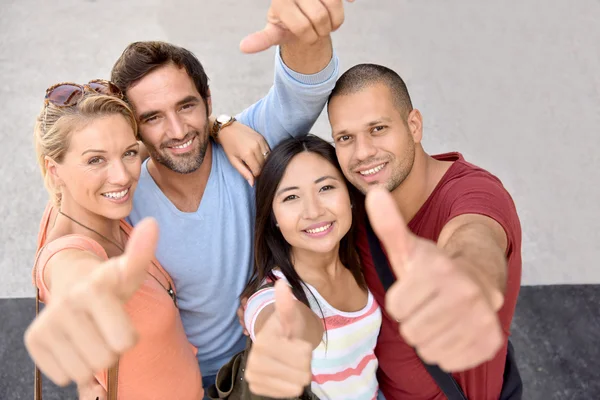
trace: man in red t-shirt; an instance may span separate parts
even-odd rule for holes
[[[502,388],[509,330],[519,292],[521,276],[521,227],[514,203],[498,178],[488,172],[465,161],[460,153],[452,153],[429,156],[421,145],[423,122],[419,111],[413,107],[405,84],[395,72],[377,65],[363,64],[352,68],[341,76],[329,100],[328,111],[338,158],[347,179],[367,196],[366,206],[370,221],[384,247],[396,280],[386,293],[374,266],[364,225],[359,231],[357,243],[369,287],[378,301],[386,309],[376,351],[380,366],[379,383],[386,400],[437,400],[446,398],[420,360],[451,372],[469,400],[498,399]]]

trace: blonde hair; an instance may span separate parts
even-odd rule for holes
[[[110,115],[122,115],[133,129],[133,133],[137,136],[137,124],[131,108],[122,100],[115,96],[107,95],[86,91],[81,99],[77,104],[72,106],[60,107],[50,103],[44,106],[37,118],[34,130],[34,143],[38,162],[44,181],[45,186],[49,193],[51,199],[56,206],[60,206],[61,200],[60,189],[55,186],[46,168],[45,158],[48,157],[58,163],[62,163],[69,149],[71,135],[75,132],[82,129],[96,119]]]

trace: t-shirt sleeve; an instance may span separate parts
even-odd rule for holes
[[[249,298],[244,313],[244,322],[246,327],[253,342],[255,339],[255,324],[259,314],[269,305],[275,303],[275,290],[273,286],[261,289],[260,289]]]
[[[522,235],[520,222],[515,205],[511,197],[499,180],[489,173],[478,172],[469,178],[461,179],[462,183],[457,181],[448,199],[451,206],[449,211],[448,220],[460,215],[469,214],[477,214],[484,215],[497,221],[503,228],[506,234],[507,242],[506,256],[507,260],[507,278],[504,305],[498,312],[504,329],[507,334],[510,330],[510,326],[518,297],[521,279],[522,261],[521,255]]]
[[[334,86],[339,73],[339,61],[335,51],[328,65],[322,71],[309,75],[301,74],[290,69],[283,61],[278,47],[276,51],[274,83],[266,96],[236,116],[237,120],[247,125],[261,134],[272,148],[285,139],[292,137],[299,137],[307,134],[321,113]]]
[[[71,235],[59,238],[48,243],[40,249],[41,252],[38,257],[37,262],[33,270],[33,277],[36,285],[39,290],[40,300],[46,303],[50,300],[50,294],[44,278],[45,269],[50,259],[55,255],[61,251],[69,249],[76,249],[90,252],[105,260],[108,259],[106,252],[97,242],[87,237],[79,235]]]
[[[498,222],[503,228],[507,236],[507,255],[510,254],[516,242],[521,240],[521,229],[515,205],[510,195],[500,182],[492,176],[482,174],[471,178],[459,180],[453,185],[450,208],[446,223],[455,217],[466,214],[477,214],[486,216]]]

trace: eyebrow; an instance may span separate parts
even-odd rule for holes
[[[158,111],[149,111],[139,115],[138,119],[141,121],[143,121],[158,114],[160,112]]]
[[[194,102],[198,102],[200,101],[199,98],[193,95],[190,95],[188,96],[176,103],[176,106],[181,106],[185,104]]]
[[[317,184],[322,182],[328,179],[339,181],[337,178],[332,176],[326,175],[315,180],[314,183]],[[296,186],[291,186],[293,187],[287,187],[282,189],[277,192],[276,197],[284,193],[285,192],[293,190],[297,190],[300,188]]]
[[[316,184],[320,183],[328,179],[330,179],[334,180],[339,181],[337,178],[332,176],[327,175],[322,177],[314,181],[315,185]]]
[[[185,104],[195,102],[200,102],[199,98],[193,95],[189,95],[176,103],[176,107],[179,107]],[[160,113],[160,111],[154,110],[152,111],[148,111],[141,114],[138,117],[140,121],[143,121]]]
[[[379,125],[383,123],[388,123],[392,122],[392,119],[387,117],[381,117],[379,118],[374,120],[365,125],[370,127]]]
[[[87,149],[89,150],[85,150],[82,154],[82,156],[86,154],[87,153],[92,153],[90,152],[97,153],[108,153],[104,150],[96,149]],[[132,144],[126,148],[128,150],[136,146],[140,146],[138,142]]]
[[[393,119],[386,117],[381,117],[369,122],[364,126],[368,127],[372,127],[380,125],[383,123],[391,123]],[[333,137],[347,134],[349,130],[345,129],[344,130],[337,132],[336,132],[332,135]]]

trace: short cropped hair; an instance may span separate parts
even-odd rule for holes
[[[328,99],[329,103],[335,96],[349,95],[360,91],[375,84],[382,84],[389,88],[392,98],[402,115],[406,117],[413,108],[411,99],[406,85],[402,78],[394,71],[386,67],[375,64],[359,64],[351,68],[341,75]]]

